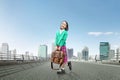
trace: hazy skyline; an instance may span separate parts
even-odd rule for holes
[[[112,48],[115,49],[115,48],[120,46],[120,5],[120,1],[118,0],[70,0],[72,1],[64,0],[57,1],[53,0],[24,0],[0,0],[0,43],[8,43],[11,50],[12,49],[16,48],[18,53],[24,53],[25,51],[29,51],[36,54],[33,55],[37,55],[39,45],[43,44],[47,44],[49,48],[49,54],[52,49],[52,42],[54,42],[55,36],[56,31],[59,30],[59,27],[62,20],[67,20],[69,24],[69,29],[67,43],[67,47],[69,48],[73,48],[76,56],[78,51],[81,52],[84,47],[87,46],[91,55],[94,55],[99,53],[99,43],[102,42],[108,42],[110,43]]]

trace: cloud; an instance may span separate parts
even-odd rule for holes
[[[112,32],[106,32],[102,34],[106,35],[110,35],[115,33]]]
[[[115,33],[113,32],[88,32],[88,35],[98,36],[103,35],[111,35]]]
[[[97,36],[102,35],[102,32],[88,32],[88,35],[92,35]]]

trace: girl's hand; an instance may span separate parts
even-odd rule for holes
[[[61,48],[62,47],[58,46],[57,45],[56,50],[60,50]]]

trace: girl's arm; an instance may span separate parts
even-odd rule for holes
[[[58,36],[59,38],[58,33],[57,31],[55,40],[56,50],[60,50],[61,48],[59,45],[58,40]]]
[[[57,47],[58,45],[58,36],[56,31],[56,33],[55,44]]]
[[[65,32],[61,37],[58,43],[60,47],[61,46],[65,45],[65,44],[68,34],[66,30]]]

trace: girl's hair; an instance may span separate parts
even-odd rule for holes
[[[64,21],[61,21],[66,23],[66,27],[65,30],[68,31],[69,29],[68,23],[65,19]]]

